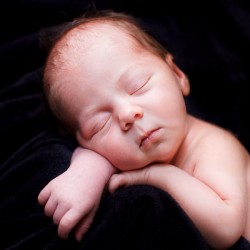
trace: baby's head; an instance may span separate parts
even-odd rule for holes
[[[96,16],[79,18],[69,25],[55,43],[50,52],[44,70],[44,89],[45,95],[52,112],[73,134],[81,145],[98,152],[107,158],[122,170],[142,167],[154,161],[170,161],[176,151],[183,137],[186,113],[183,95],[189,94],[189,85],[184,73],[174,64],[170,55],[155,39],[141,29],[133,18],[125,14],[109,12],[104,12]],[[173,127],[171,136],[165,134],[165,126]],[[163,105],[166,106],[166,114],[162,111]],[[169,125],[163,122],[170,117]],[[154,153],[153,146],[157,149],[157,154]],[[166,139],[168,144],[160,143]]]
[[[65,113],[65,104],[64,95],[61,95],[65,85],[56,79],[63,79],[68,72],[74,70],[80,60],[85,60],[85,55],[88,53],[95,53],[94,50],[89,51],[91,46],[98,45],[98,41],[101,41],[105,37],[105,33],[109,32],[114,39],[114,43],[126,43],[131,42],[131,45],[144,50],[149,51],[165,60],[167,50],[151,36],[142,29],[137,22],[136,19],[126,14],[109,11],[102,11],[97,14],[89,15],[85,15],[69,23],[62,24],[61,33],[55,41],[50,51],[44,71],[44,90],[46,99],[53,114],[71,130],[75,130],[74,124],[72,122],[72,118]],[[124,39],[123,41],[121,38],[121,34]]]

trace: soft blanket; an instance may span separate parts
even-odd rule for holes
[[[90,9],[112,9],[129,13],[139,18],[146,29],[160,41],[174,56],[176,62],[189,77],[191,84],[191,95],[186,99],[189,112],[195,115],[224,127],[234,133],[245,146],[250,150],[249,127],[250,41],[250,5],[248,1],[229,0],[189,1],[148,1],[76,0],[58,0],[52,1],[38,0],[3,1],[0,5],[0,110],[0,220],[0,249],[108,249],[137,249],[147,250],[170,249],[210,249],[190,220],[170,196],[158,189],[148,186],[135,186],[121,189],[112,195],[107,194],[103,199],[94,222],[84,239],[79,244],[72,236],[66,241],[60,240],[57,235],[57,228],[50,219],[45,216],[37,201],[37,196],[41,189],[53,178],[67,169],[75,144],[60,134],[45,109],[41,91],[41,70],[44,64],[45,52],[39,42],[41,31],[46,31],[60,23],[71,19]],[[241,239],[232,249],[249,249]]]

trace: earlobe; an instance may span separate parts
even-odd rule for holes
[[[172,54],[168,53],[166,55],[166,61],[167,63],[173,71],[176,76],[178,79],[180,86],[181,89],[184,96],[187,96],[190,92],[190,87],[189,80],[185,73],[174,63]]]
[[[190,85],[188,77],[185,73],[184,76],[185,74],[184,80],[183,78],[181,83],[180,83],[183,95],[186,96],[188,96],[190,92]]]

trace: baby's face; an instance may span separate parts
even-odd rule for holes
[[[118,168],[122,170],[137,169],[156,161],[161,162],[168,162],[172,159],[186,132],[186,111],[183,96],[184,86],[186,79],[183,74],[177,72],[170,57],[166,61],[144,50],[132,49],[130,42],[124,34],[117,35],[115,31],[108,29],[105,34],[97,38],[87,51],[77,51],[79,55],[72,70],[68,72],[63,81],[67,95],[64,109],[69,109],[76,116],[77,124],[76,136],[79,143],[84,147],[94,150],[105,157]]]

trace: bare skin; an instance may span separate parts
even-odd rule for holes
[[[61,92],[64,102],[62,109],[69,120],[77,124],[76,137],[80,145],[90,151],[78,148],[77,157],[73,158],[69,171],[51,181],[39,195],[39,202],[44,205],[46,214],[53,217],[54,222],[59,225],[59,235],[64,238],[77,225],[76,236],[79,241],[90,225],[101,198],[104,187],[108,183],[110,193],[123,186],[138,184],[149,184],[160,188],[170,193],[187,213],[210,245],[216,249],[227,249],[242,236],[250,241],[250,165],[249,154],[232,134],[218,127],[187,114],[183,96],[189,95],[189,82],[184,73],[175,65],[170,54],[167,54],[165,60],[145,49],[132,46],[134,41],[113,25],[96,23],[93,28],[104,32],[90,34],[81,51],[81,44],[72,48],[68,47],[61,56],[66,60],[62,68],[67,68],[67,72],[58,70],[52,77],[55,82],[64,87]],[[91,159],[101,161],[102,155],[105,159],[96,167],[86,167],[84,174],[80,174],[81,178],[73,177],[82,171],[81,161],[86,165],[86,161],[80,154],[97,152],[87,163],[93,166]],[[68,36],[69,42],[74,43],[78,30],[74,30]],[[61,186],[73,179],[69,185],[61,191]],[[82,193],[90,191],[95,193],[89,193],[84,200]],[[78,210],[69,216],[66,212]],[[88,176],[92,176],[94,184],[90,182]],[[117,168],[123,173],[115,174]],[[67,201],[70,192],[72,201]],[[85,53],[86,45],[88,49]]]
[[[104,188],[113,173],[118,171],[103,157],[89,150],[78,147],[74,152],[72,157],[70,166],[67,171],[66,171],[48,183],[44,189],[40,193],[38,199],[39,203],[45,206],[45,214],[48,216],[53,218],[53,222],[58,225],[58,235],[63,239],[67,239],[70,231],[74,229],[75,233],[75,238],[79,241],[89,228],[93,220],[103,194]]]

